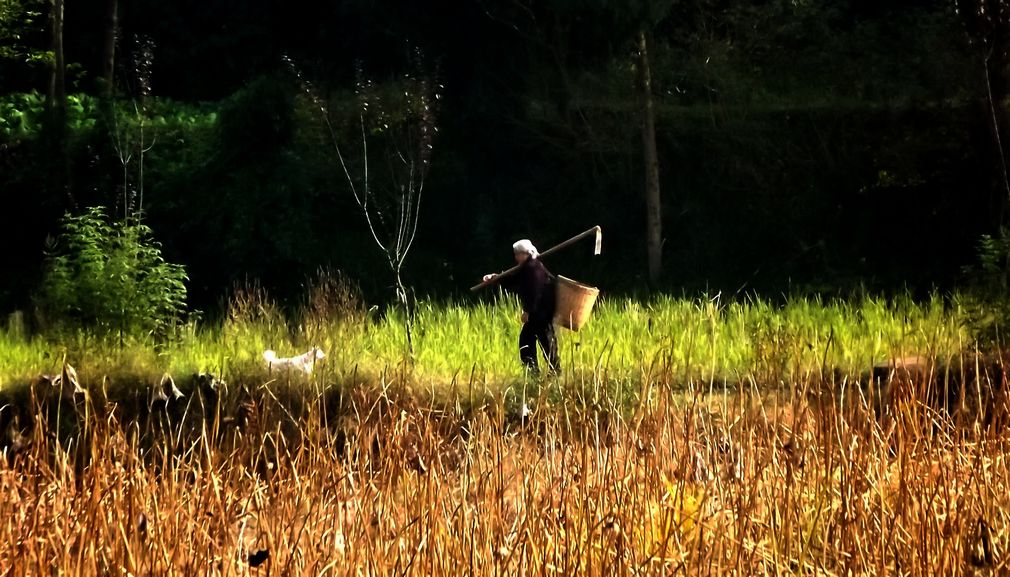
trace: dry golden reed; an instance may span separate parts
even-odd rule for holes
[[[536,403],[530,411],[506,411],[502,402],[468,411],[433,408],[363,390],[291,403],[263,388],[247,392],[230,418],[204,409],[198,421],[185,416],[173,423],[168,412],[121,420],[117,407],[90,407],[87,399],[36,405],[35,427],[11,427],[0,481],[0,575],[848,575],[998,575],[1007,572],[1008,448],[997,425],[954,425],[951,415],[922,403],[912,417],[882,420],[855,385],[844,392],[836,386],[831,395],[795,390],[761,398],[744,389],[728,394],[704,395],[644,387],[637,406],[623,412],[601,400],[593,407],[564,397],[554,404]],[[904,411],[910,400],[881,411]]]

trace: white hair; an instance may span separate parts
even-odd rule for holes
[[[533,258],[538,258],[539,252],[529,239],[521,239],[513,244],[514,253],[524,253],[529,255]]]

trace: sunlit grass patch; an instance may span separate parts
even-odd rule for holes
[[[653,382],[679,386],[753,381],[769,388],[836,370],[849,375],[868,370],[874,363],[896,356],[919,354],[944,359],[963,351],[973,343],[966,314],[953,299],[934,298],[921,302],[866,297],[853,301],[794,298],[780,305],[754,298],[724,302],[719,297],[681,298],[661,296],[644,301],[615,298],[601,300],[589,324],[579,333],[558,329],[564,384],[581,388]],[[516,299],[500,297],[472,303],[422,301],[416,306],[414,353],[408,352],[399,310],[336,318],[311,318],[289,323],[277,310],[259,303],[215,326],[185,327],[177,341],[157,346],[145,341],[116,342],[79,334],[59,339],[20,339],[0,333],[0,386],[10,386],[57,367],[65,354],[81,373],[94,380],[119,372],[159,378],[163,373],[178,374],[209,372],[231,379],[263,380],[266,367],[261,355],[268,347],[287,357],[320,345],[327,355],[312,377],[321,385],[366,378],[381,386],[408,386],[415,392],[446,398],[461,390],[499,391],[527,380],[517,357],[519,311]]]

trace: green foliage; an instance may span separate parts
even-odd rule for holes
[[[311,186],[324,168],[312,160],[311,149],[297,148],[293,87],[266,76],[219,103],[213,129],[205,131],[182,130],[178,133],[189,142],[170,159],[168,147],[152,149],[151,173],[160,172],[150,187],[152,201],[150,216],[153,227],[182,221],[194,231],[193,238],[178,239],[180,244],[193,244],[187,252],[194,262],[190,273],[214,278],[221,290],[244,278],[257,278],[273,288],[280,282],[297,283],[316,263],[303,267],[308,255],[317,254],[315,246],[321,236],[311,226],[318,210],[314,197],[322,193]],[[166,160],[179,163],[174,166],[165,165]]]
[[[79,216],[66,216],[62,222],[62,230],[54,253],[49,256],[38,303],[45,317],[58,329],[84,328],[104,336],[163,338],[173,333],[185,310],[186,290],[184,283],[187,279],[183,266],[165,262],[149,227],[138,222],[112,221],[101,207],[94,207]]]
[[[982,235],[978,242],[976,263],[964,267],[963,271],[969,278],[969,282],[986,297],[993,298],[1001,298],[1006,297],[1010,279],[1010,229],[1004,227],[996,237],[986,234]]]
[[[45,108],[45,96],[34,91],[27,93],[13,93],[0,98],[0,140],[10,140],[34,137],[40,133],[44,122]],[[74,132],[81,132],[95,127],[99,111],[97,99],[83,94],[72,94],[67,96],[66,120],[68,129]]]
[[[221,145],[224,149],[223,156],[236,155],[257,155],[268,156],[283,148],[290,140],[296,128],[293,121],[294,98],[292,89],[271,77],[265,77],[256,80],[237,92],[221,104],[221,112],[219,126]]]
[[[967,289],[964,301],[967,324],[980,341],[999,341],[1006,326],[1010,325],[1010,304],[1007,299],[1010,286],[1010,230],[1003,226],[997,236],[985,234],[979,238],[976,249],[976,261],[962,268],[962,272],[965,277]]]
[[[156,131],[179,131],[184,132],[198,130],[214,125],[217,120],[217,112],[211,107],[181,103],[165,99],[148,99],[142,118],[131,100],[118,101],[114,105],[117,124],[122,124],[121,129],[129,131],[136,130],[136,125],[143,120],[150,129]],[[45,96],[37,91],[23,93],[13,93],[0,96],[0,140],[27,139],[37,137],[42,129],[45,112]],[[85,94],[68,94],[67,99],[67,129],[75,133],[86,132],[98,126],[102,113],[102,107],[99,99]]]
[[[37,132],[41,129],[44,107],[44,97],[36,91],[30,93],[17,93],[5,96],[0,101],[0,134],[7,139],[20,138]]]
[[[43,9],[46,3],[44,0],[4,0],[0,5],[0,59],[16,59],[31,63],[49,63],[52,59],[52,52],[29,48],[25,43],[25,37],[43,28]]]

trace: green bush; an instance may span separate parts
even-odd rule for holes
[[[969,283],[977,290],[981,290],[984,296],[1000,299],[1005,299],[1010,278],[1010,230],[1002,228],[997,236],[983,234],[978,242],[976,251],[977,262],[963,268],[963,272],[968,276]]]
[[[41,132],[46,112],[45,96],[35,91],[27,93],[16,93],[0,96],[0,141],[10,141],[36,137]],[[96,98],[83,94],[67,94],[66,117],[67,128],[73,133],[80,133],[90,130],[96,126],[99,113],[99,104]]]
[[[94,207],[79,216],[64,216],[54,252],[48,256],[38,303],[47,327],[60,331],[87,328],[104,336],[165,338],[172,335],[185,311],[186,289],[184,283],[187,279],[183,266],[165,262],[161,255],[160,245],[153,240],[151,228],[138,222],[111,220],[102,207]]]

